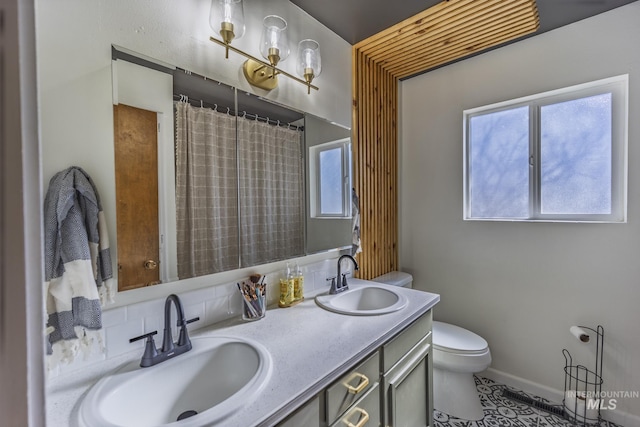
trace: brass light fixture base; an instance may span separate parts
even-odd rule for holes
[[[228,59],[229,48],[229,44],[231,43],[235,36],[234,31],[234,27],[232,23],[222,22],[221,25],[220,34],[226,46],[225,53],[225,59]]]
[[[311,89],[318,90],[318,87],[287,72],[260,60],[257,58],[224,42],[213,37],[210,37],[210,41],[222,46],[226,51],[230,50],[248,59],[243,65],[243,69],[245,76],[249,82],[253,85],[267,90],[271,90],[277,87],[277,75],[281,74],[308,87],[308,92]],[[276,81],[265,86],[252,82],[255,80],[254,75],[262,73],[264,70],[264,74],[259,80],[273,80]],[[258,71],[254,73],[255,70],[259,70]]]
[[[269,91],[275,89],[278,85],[277,73],[274,68],[265,65],[265,64],[249,59],[243,63],[243,71],[246,79],[251,85]]]
[[[304,68],[304,78],[307,84],[308,92],[309,95],[310,93],[311,87],[311,83],[313,80],[315,76],[314,74],[314,70],[311,68]]]

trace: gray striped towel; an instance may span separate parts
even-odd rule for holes
[[[352,246],[351,255],[354,256],[362,251],[361,245],[360,226],[360,215],[359,198],[356,192],[355,188],[352,188]]]
[[[91,178],[80,167],[71,167],[58,173],[51,179],[44,203],[45,296],[48,319],[49,343],[48,354],[52,355],[49,366],[73,361],[79,350],[89,352],[93,342],[98,341],[102,350],[102,339],[98,332],[102,326],[101,296],[104,302],[111,298],[112,270],[107,231],[98,193]]]

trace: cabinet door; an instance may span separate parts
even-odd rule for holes
[[[407,360],[400,361],[385,377],[386,421],[388,427],[428,427],[432,425],[432,414],[430,394],[430,381],[431,363],[429,350],[431,346],[427,343],[419,347],[418,351],[408,355]]]

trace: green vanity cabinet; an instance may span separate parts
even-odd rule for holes
[[[277,427],[379,427],[431,427],[433,423],[432,368],[431,348],[432,342],[432,311],[429,310],[377,349],[357,362],[354,367],[340,377],[280,423]]]

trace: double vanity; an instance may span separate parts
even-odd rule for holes
[[[52,425],[122,427],[165,426],[185,427],[218,426],[277,426],[281,427],[320,426],[369,426],[432,425],[431,335],[432,307],[440,300],[438,295],[414,290],[350,278],[350,289],[335,295],[308,295],[305,301],[291,308],[271,308],[262,320],[251,322],[232,319],[190,333],[192,350],[148,368],[139,367],[142,353],[131,352],[88,369],[74,379],[62,377],[51,381],[48,399],[48,418]]]

